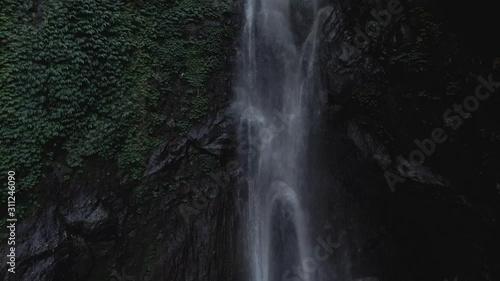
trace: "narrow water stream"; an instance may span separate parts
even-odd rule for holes
[[[241,36],[238,60],[238,76],[235,88],[237,99],[235,107],[240,116],[239,140],[242,145],[250,148],[242,160],[247,163],[248,191],[243,213],[245,252],[248,266],[247,281],[281,281],[285,272],[298,265],[310,254],[312,246],[311,231],[309,223],[308,212],[305,208],[304,194],[315,190],[306,177],[305,157],[308,152],[308,140],[310,125],[316,109],[311,107],[309,100],[318,90],[319,85],[316,73],[316,59],[318,22],[317,17],[321,12],[316,1],[298,0],[246,0],[245,13],[245,24]],[[314,275],[308,275],[304,281],[313,281]]]

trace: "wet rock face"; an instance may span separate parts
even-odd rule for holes
[[[63,280],[59,278],[70,280],[86,280],[93,265],[93,260],[91,251],[87,242],[80,237],[74,236],[71,231],[67,228],[61,215],[58,211],[55,206],[51,206],[44,210],[37,215],[36,219],[30,219],[26,220],[20,224],[17,233],[20,234],[16,243],[16,250],[18,254],[16,265],[15,274],[8,274],[4,280]],[[2,269],[5,273],[8,269],[2,264]],[[7,247],[1,249],[7,251]]]
[[[442,118],[444,109],[462,101],[478,85],[467,77],[467,71],[488,74],[494,70],[489,66],[481,65],[478,61],[490,61],[497,56],[486,47],[481,51],[468,45],[479,35],[471,35],[468,28],[464,31],[457,29],[456,17],[443,13],[445,4],[433,4],[426,1],[408,2],[402,1],[404,12],[393,16],[390,24],[382,29],[377,36],[369,37],[371,43],[361,46],[354,41],[363,39],[356,29],[364,31],[365,23],[374,19],[368,12],[372,9],[382,11],[389,1],[362,1],[332,1],[333,11],[324,27],[324,40],[322,44],[322,78],[328,95],[329,111],[323,136],[316,139],[318,150],[317,155],[330,155],[318,161],[318,168],[327,162],[331,169],[315,168],[314,179],[321,185],[320,179],[331,184],[323,184],[325,197],[338,199],[328,201],[323,212],[331,212],[330,219],[337,228],[347,227],[349,252],[353,277],[360,278],[375,276],[382,280],[450,280],[457,276],[459,280],[495,280],[499,277],[500,251],[498,239],[492,237],[499,235],[500,198],[495,188],[499,180],[498,165],[488,159],[492,156],[498,157],[498,140],[481,137],[498,131],[498,124],[492,125],[490,119],[498,115],[491,106],[498,106],[498,99],[487,100],[482,110],[459,130],[451,132]],[[449,139],[427,155],[423,165],[412,163],[408,157],[417,149],[416,140],[421,142],[436,128],[444,128]],[[446,94],[451,77],[460,74],[461,94]],[[402,177],[403,181],[396,184],[394,193],[384,176],[386,170]],[[426,41],[422,37],[422,29],[434,32],[443,39]],[[483,34],[491,27],[477,24],[476,29]],[[417,61],[422,64],[415,69],[412,64]],[[451,58],[447,58],[440,50],[445,50]],[[487,7],[479,14],[489,14]],[[458,15],[465,11],[458,9]]]
[[[233,186],[236,179],[230,177],[221,181],[216,175],[226,176],[225,164],[234,151],[233,121],[224,109],[206,120],[205,124],[193,129],[188,136],[167,141],[152,154],[143,182],[139,184],[128,180],[106,165],[97,168],[92,177],[82,176],[69,183],[60,184],[55,176],[46,183],[49,188],[46,205],[34,216],[19,223],[17,249],[19,254],[15,275],[9,275],[7,280],[177,280],[230,280],[236,271],[236,248],[237,222],[235,193]],[[202,172],[206,163],[197,159],[197,155],[209,155],[218,161],[211,171]],[[6,267],[3,263],[0,268],[6,272]],[[6,252],[6,247],[2,244],[2,250]]]

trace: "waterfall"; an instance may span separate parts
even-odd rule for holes
[[[240,117],[239,136],[240,148],[247,175],[247,191],[243,211],[243,223],[246,260],[248,266],[247,281],[273,281],[284,280],[283,276],[286,271],[301,265],[303,260],[310,254],[312,246],[306,210],[304,209],[303,194],[314,191],[314,187],[309,185],[305,174],[309,131],[314,113],[310,100],[318,91],[316,55],[320,11],[315,1],[301,0],[245,0],[245,24],[242,32],[238,56],[237,78],[235,84],[236,101],[233,107]],[[301,277],[305,281],[313,281],[314,273]]]

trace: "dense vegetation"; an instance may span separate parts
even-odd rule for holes
[[[231,1],[219,1],[215,4],[208,0],[137,1],[111,0],[95,1],[73,0],[63,1],[51,0],[43,1],[5,0],[0,11],[0,123],[1,155],[0,169],[4,175],[8,170],[15,170],[20,176],[17,187],[34,201],[31,191],[45,174],[44,170],[56,162],[69,167],[76,173],[84,164],[87,157],[94,157],[111,161],[137,179],[142,175],[147,155],[161,140],[161,128],[170,117],[176,116],[178,134],[185,134],[191,123],[201,119],[206,115],[208,100],[205,87],[210,74],[221,66],[226,42],[231,41],[232,29],[219,24],[209,24],[232,10]],[[167,97],[181,101],[182,108],[165,108],[164,102]]]

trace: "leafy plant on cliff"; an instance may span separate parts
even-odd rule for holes
[[[187,125],[202,119],[208,111],[206,84],[210,75],[220,67],[225,55],[225,44],[232,35],[230,29],[219,22],[223,15],[231,10],[231,1],[225,0],[215,4],[207,0],[183,0],[171,1],[149,0],[141,2],[104,0],[100,1],[71,0],[65,1],[46,0],[42,3],[6,0],[0,12],[0,101],[2,105],[0,109],[0,151],[3,156],[0,163],[1,171],[14,170],[20,174],[19,185],[25,191],[33,189],[55,159],[65,159],[64,164],[74,168],[82,167],[87,157],[96,157],[117,163],[120,168],[130,171],[133,178],[140,179],[149,151],[161,142],[160,128],[168,116],[175,116]],[[161,107],[165,101],[182,99],[189,105],[186,112],[180,113],[175,108],[165,109]]]
[[[377,109],[379,105],[381,96],[381,91],[379,85],[372,83],[364,83],[355,89],[353,93],[353,99],[357,101],[363,108],[373,111]]]
[[[440,28],[440,25],[435,22],[431,13],[421,7],[417,7],[410,10],[409,17],[411,26],[416,32],[415,42],[408,48],[402,51],[390,58],[389,63],[395,66],[409,74],[421,73],[427,71],[433,67],[432,56],[440,49],[439,44],[443,38],[443,34]]]

